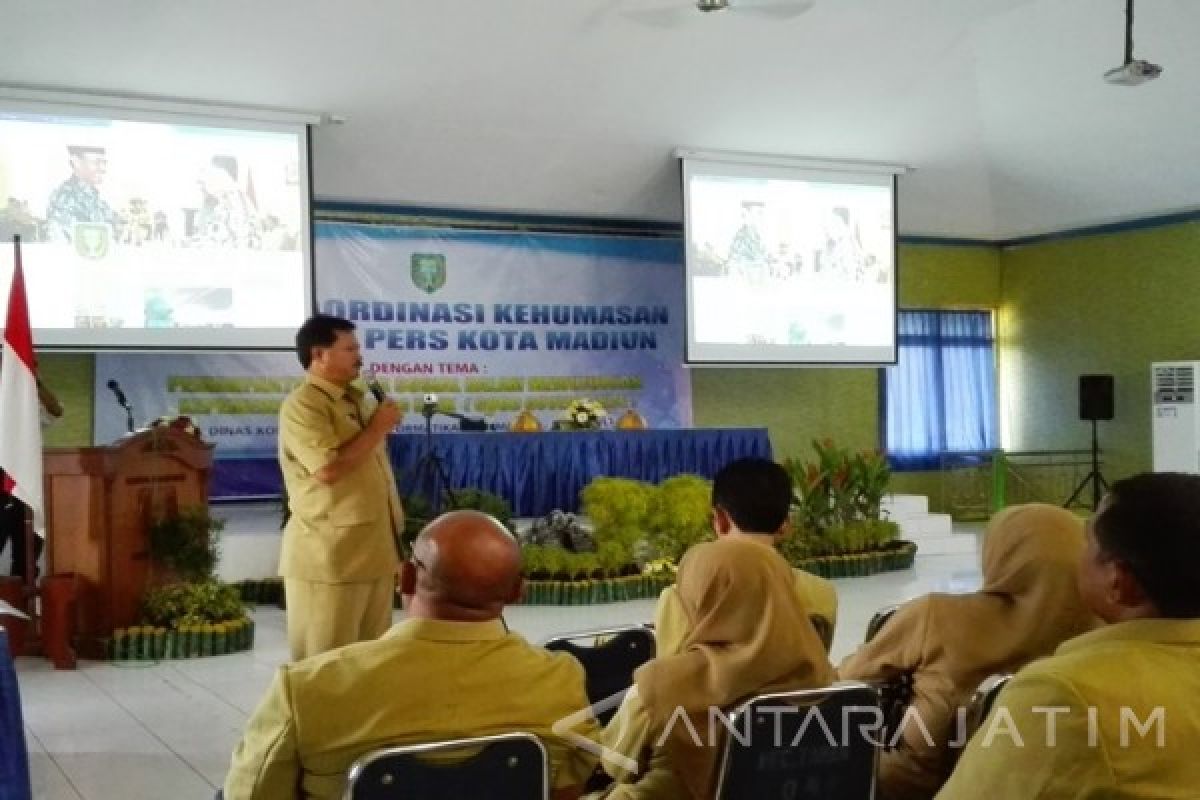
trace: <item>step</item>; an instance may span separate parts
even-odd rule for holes
[[[924,496],[899,494],[888,494],[881,501],[881,511],[890,515],[893,519],[901,517],[928,513],[928,498]]]
[[[917,554],[918,558],[925,556],[947,555],[973,553],[977,551],[977,538],[971,534],[957,534],[912,536],[905,536],[909,541],[913,541],[918,547]]]
[[[914,536],[927,535],[948,535],[953,534],[953,520],[949,514],[930,514],[891,520],[897,523],[901,531],[901,537],[910,539]]]

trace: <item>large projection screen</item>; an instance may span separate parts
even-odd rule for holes
[[[248,350],[292,347],[294,331],[312,309],[308,125],[304,124],[179,113],[12,100],[0,98],[0,297],[8,297],[14,256],[11,236],[18,233],[35,344],[40,349],[107,350]]]
[[[896,357],[895,168],[860,169],[760,160],[750,163],[681,154],[685,210],[687,318],[686,362],[696,365],[855,365],[895,363]]]

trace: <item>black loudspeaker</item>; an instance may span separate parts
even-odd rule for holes
[[[1079,416],[1081,420],[1112,420],[1114,416],[1114,377],[1110,375],[1081,375],[1079,379],[1079,401],[1080,405]]]

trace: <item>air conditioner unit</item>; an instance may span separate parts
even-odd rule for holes
[[[1177,472],[1200,473],[1200,407],[1197,403],[1196,382],[1200,372],[1200,361],[1184,362],[1161,362],[1152,364],[1152,415],[1153,469],[1157,472]]]

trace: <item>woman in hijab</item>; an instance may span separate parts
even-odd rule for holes
[[[914,693],[895,747],[882,752],[878,784],[880,800],[929,800],[952,772],[958,749],[963,747],[958,710],[966,705],[981,682],[992,674],[1013,672],[1036,658],[1051,654],[1061,642],[1093,628],[1097,622],[1079,595],[1076,574],[1085,545],[1083,520],[1063,509],[1042,503],[1010,507],[993,517],[984,535],[982,559],[983,589],[966,595],[929,594],[903,605],[876,636],[838,666],[840,679],[887,682],[910,676]]]
[[[604,733],[605,747],[640,765],[638,775],[606,758],[603,766],[618,781],[604,796],[612,798],[687,798],[705,800],[713,796],[722,741],[708,741],[710,708],[726,710],[749,697],[765,692],[827,686],[834,676],[823,646],[809,619],[809,611],[797,597],[792,569],[778,552],[754,542],[727,537],[691,548],[680,564],[677,588],[689,629],[680,652],[650,661],[636,672],[634,686]]]

